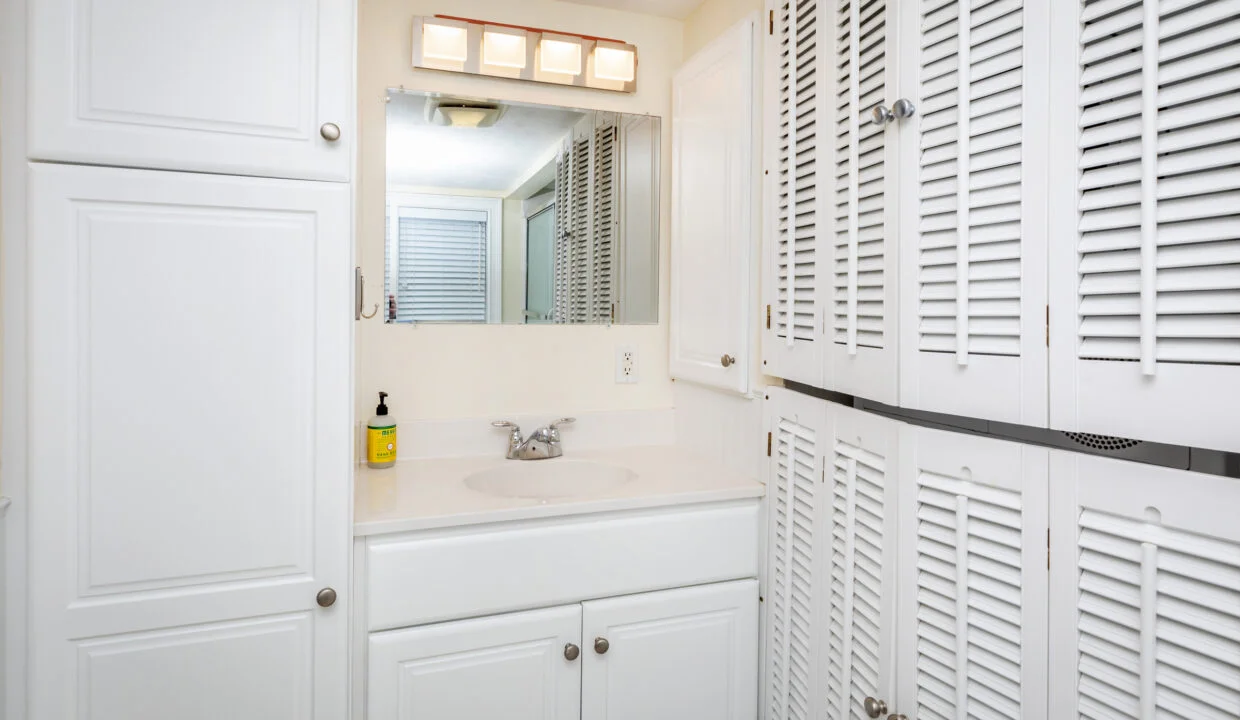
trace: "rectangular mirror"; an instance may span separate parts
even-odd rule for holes
[[[480,100],[389,89],[387,110],[386,205],[384,318],[391,323],[650,324],[658,322],[660,118],[650,116]]]

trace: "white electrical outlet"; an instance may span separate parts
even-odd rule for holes
[[[635,348],[631,346],[619,346],[616,351],[615,372],[616,376],[615,380],[617,384],[634,384],[638,383],[637,360]]]

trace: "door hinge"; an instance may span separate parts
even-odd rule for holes
[[[1047,534],[1047,568],[1049,572],[1051,565],[1051,556],[1050,552],[1051,546],[1051,532],[1048,527]]]
[[[773,434],[770,432],[768,432],[767,437],[767,446],[766,453],[767,457],[771,457],[772,455]]]
[[[771,305],[768,304],[766,307],[766,329],[771,329]]]
[[[1047,347],[1049,347],[1049,322],[1050,318],[1049,313],[1049,303],[1045,310],[1045,342]]]
[[[774,31],[774,9],[769,10],[768,31],[768,35],[773,35]]]
[[[614,324],[616,320],[616,304],[611,302],[610,313],[610,319],[612,324]]]

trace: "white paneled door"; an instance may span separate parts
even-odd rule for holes
[[[915,115],[899,121],[901,140],[900,170],[891,180],[900,185],[901,238],[900,406],[1043,427],[1047,420],[1046,337],[1047,57],[1049,14],[1046,3],[998,0],[967,3],[915,0],[901,20],[913,42],[899,48],[903,91],[915,107]]]
[[[670,370],[672,376],[743,393],[749,393],[751,365],[751,326],[753,300],[754,236],[757,202],[755,152],[759,119],[754,108],[756,19],[750,17],[728,30],[683,65],[673,78],[672,135],[672,264]]]
[[[30,719],[161,720],[165,718],[338,719],[346,714],[347,557],[350,533],[350,298],[349,189],[342,185],[59,165],[34,165],[30,171],[30,396],[38,399],[29,412],[30,518]]]
[[[1162,0],[1057,0],[1051,71],[1054,115],[1051,218],[1051,427],[1232,451],[1240,450],[1240,403],[1235,402],[1240,380],[1240,120],[1236,115],[1235,98],[1240,86],[1235,40],[1240,32],[1240,5],[1233,1],[1193,2]]]
[[[366,717],[370,720],[487,720],[502,718],[513,720],[577,720],[581,715],[582,655],[591,650],[581,648],[582,610],[580,604],[371,634],[368,645],[368,700]]]
[[[29,3],[29,156],[33,159],[91,164],[344,181],[351,175],[356,109],[352,93],[354,66],[354,4],[348,0],[213,0],[209,2],[168,2],[164,0],[41,0]]]
[[[757,709],[759,624],[757,580],[740,581],[584,602],[582,615],[581,720],[681,720],[685,718],[708,718],[712,720],[752,720]]]
[[[1047,467],[1049,450],[1026,445],[905,425],[900,436],[899,638],[899,692],[895,707],[899,713],[920,720],[969,717],[1011,720],[1047,719]]]
[[[1234,479],[1061,452],[1052,453],[1051,528],[1051,717],[1240,718],[1240,526],[1236,522],[1236,508],[1240,506],[1240,483]]]

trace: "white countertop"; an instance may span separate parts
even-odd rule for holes
[[[516,462],[553,462],[557,460],[529,461],[507,460],[501,456],[407,460],[387,469],[359,468],[355,477],[355,536],[420,530],[455,526],[761,497],[766,492],[763,484],[721,464],[674,446],[649,446],[565,453],[564,458],[623,466],[636,473],[636,478],[620,487],[589,495],[544,499],[498,497],[478,492],[464,485],[464,479],[472,473]]]

